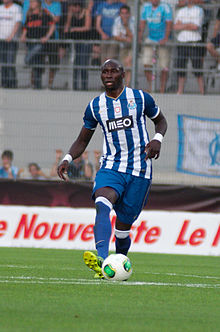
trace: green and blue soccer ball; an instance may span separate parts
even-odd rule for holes
[[[105,279],[115,281],[123,281],[128,280],[132,273],[132,267],[130,259],[126,256],[122,254],[110,254],[104,261],[102,265],[102,272],[105,278]]]

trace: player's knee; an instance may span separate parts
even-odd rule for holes
[[[111,204],[114,204],[118,198],[118,195],[114,189],[109,187],[102,187],[104,188],[100,188],[96,190],[94,194],[95,198],[95,200],[101,197],[103,197],[107,199],[107,200],[111,202]]]
[[[121,222],[117,217],[116,222],[115,230],[116,229],[120,231],[130,231],[130,229],[132,225],[130,224],[126,224],[123,222]]]
[[[96,198],[95,202],[96,210],[97,217],[103,218],[106,218],[104,217],[109,216],[109,214],[112,208],[112,203],[106,198],[101,196],[97,198]],[[97,221],[99,221],[99,218],[98,219],[96,218]]]
[[[95,205],[101,207],[101,208],[104,207],[108,207],[111,211],[112,207],[113,207],[111,202],[106,197],[100,196],[96,198],[95,201]]]

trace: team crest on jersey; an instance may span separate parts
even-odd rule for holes
[[[132,99],[128,101],[128,106],[129,110],[133,110],[136,109],[137,105],[133,99]]]

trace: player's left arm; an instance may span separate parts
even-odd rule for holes
[[[161,144],[164,136],[167,130],[167,123],[166,119],[161,111],[160,111],[157,117],[150,119],[154,122],[155,128],[155,135],[151,141],[147,144],[145,149],[146,155],[146,159],[151,158],[149,159],[153,158],[158,159],[160,154]]]

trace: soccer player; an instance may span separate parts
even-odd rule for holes
[[[64,173],[67,173],[70,162],[81,155],[86,148],[93,135],[97,124],[101,126],[104,138],[104,146],[100,169],[96,175],[92,196],[95,202],[96,210],[96,216],[94,230],[95,243],[98,256],[88,250],[84,254],[85,265],[96,272],[95,277],[102,278],[101,267],[103,260],[108,256],[111,231],[110,212],[113,207],[117,215],[115,231],[116,243],[116,253],[127,255],[131,242],[129,235],[131,226],[138,217],[146,201],[151,184],[152,172],[152,164],[151,159],[159,157],[162,140],[167,128],[166,119],[150,95],[140,90],[135,90],[124,86],[123,81],[125,74],[123,67],[118,61],[108,58],[101,67],[101,77],[105,90],[100,96],[93,99],[86,108],[84,116],[84,124],[78,137],[72,145],[68,153],[63,159],[58,167],[58,174],[62,180],[66,180]],[[149,140],[146,125],[146,116],[154,122],[156,134],[150,142]]]

